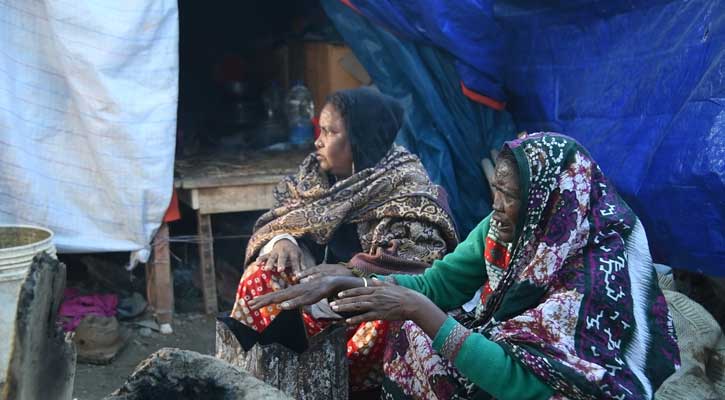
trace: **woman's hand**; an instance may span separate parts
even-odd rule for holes
[[[345,290],[339,294],[340,299],[331,303],[332,310],[339,313],[347,312],[359,314],[346,320],[351,324],[375,320],[418,320],[418,311],[427,303],[431,303],[429,299],[417,292],[401,286],[387,284],[377,280],[370,280],[373,286]]]
[[[325,277],[327,278],[318,279],[290,286],[284,289],[256,297],[248,301],[248,305],[252,310],[256,310],[271,304],[279,304],[281,308],[285,310],[294,309],[303,306],[313,304],[324,298],[328,297],[337,290],[337,285],[332,277]]]
[[[342,276],[353,277],[354,275],[349,267],[339,264],[320,264],[314,267],[308,268],[294,275],[294,279],[295,279],[301,282],[305,282],[327,276]]]
[[[265,262],[265,265],[261,268],[265,271],[270,271],[274,269],[281,273],[285,271],[285,269],[290,268],[295,273],[301,271],[303,267],[302,263],[303,257],[302,251],[298,245],[287,239],[283,239],[276,242],[271,252],[263,256],[260,256],[257,260],[258,263]]]
[[[270,293],[251,299],[247,303],[252,310],[256,310],[271,304],[279,304],[282,309],[287,310],[313,304],[323,299],[331,296],[341,290],[363,286],[364,282],[361,278],[353,277],[331,276],[321,278],[290,286],[284,289]]]
[[[422,294],[404,287],[387,283],[377,280],[371,280],[372,286],[345,290],[339,294],[340,299],[330,304],[333,311],[340,313],[351,312],[358,314],[347,319],[347,323],[353,325],[368,321],[379,320],[410,320],[416,323],[429,337],[433,339],[448,316],[429,299]]]

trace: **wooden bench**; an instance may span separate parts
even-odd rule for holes
[[[200,157],[176,161],[174,186],[178,192],[180,200],[195,210],[198,226],[200,264],[200,274],[204,309],[209,315],[218,313],[213,244],[212,214],[261,210],[269,209],[274,205],[273,190],[282,178],[295,172],[303,159],[310,152],[296,150],[280,152],[254,152],[240,154],[235,157]],[[146,269],[147,283],[147,298],[158,322],[170,332],[174,306],[173,285],[169,254],[169,228],[164,222],[159,229],[153,242],[153,252]]]

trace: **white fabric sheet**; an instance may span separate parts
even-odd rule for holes
[[[35,224],[53,229],[58,252],[135,251],[134,255],[142,260],[148,257],[149,244],[162,219],[171,197],[178,93],[178,12],[176,0],[0,0],[0,224]]]

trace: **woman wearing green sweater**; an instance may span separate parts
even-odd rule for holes
[[[543,133],[506,143],[496,166],[493,211],[453,252],[420,275],[391,275],[384,278],[321,276],[313,270],[301,273],[303,277],[315,277],[299,285],[254,299],[250,304],[252,310],[274,303],[291,310],[337,294],[331,308],[340,313],[355,313],[345,321],[351,324],[374,320],[402,321],[394,328],[385,354],[383,395],[385,399],[594,399],[652,399],[659,384],[679,366],[679,353],[667,306],[658,286],[642,225],[583,147],[567,136]],[[476,308],[455,318],[445,313],[469,302],[475,293]]]

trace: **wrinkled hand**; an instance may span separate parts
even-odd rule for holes
[[[323,277],[323,278],[312,280],[285,288],[285,289],[266,294],[252,299],[248,301],[249,307],[254,311],[271,304],[279,304],[282,309],[287,310],[294,309],[303,306],[313,304],[332,295],[337,289],[334,277]]]
[[[317,279],[327,276],[346,276],[350,277],[354,276],[350,268],[340,264],[320,264],[314,267],[308,268],[294,275],[294,279],[295,279],[301,282],[306,282],[310,280]]]
[[[370,280],[373,286],[349,289],[340,293],[340,299],[330,304],[333,310],[338,313],[349,312],[357,314],[346,321],[350,324],[358,324],[365,321],[382,320],[394,321],[399,320],[418,320],[418,310],[424,309],[423,305],[430,303],[428,298],[417,292],[401,286],[387,284],[378,280]]]
[[[302,265],[303,259],[302,251],[299,246],[287,239],[282,239],[275,243],[271,252],[263,256],[258,257],[257,262],[265,262],[265,265],[261,268],[265,271],[270,271],[274,269],[281,273],[285,271],[285,269],[290,268],[293,272],[298,272],[302,270],[304,266]]]

